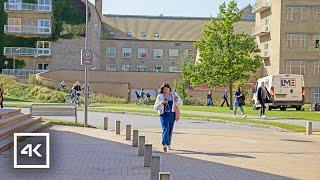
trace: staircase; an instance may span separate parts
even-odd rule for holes
[[[12,147],[14,138],[13,139],[13,134],[16,133],[27,133],[38,132],[42,130],[47,127],[48,127],[49,123],[42,122],[42,118],[40,117],[32,117],[31,114],[23,114],[20,109],[0,109],[0,154],[5,151]]]

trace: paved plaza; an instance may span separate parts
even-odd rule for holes
[[[193,120],[183,120],[177,123],[173,139],[173,150],[162,154],[160,140],[161,132],[158,117],[121,114],[105,114],[109,119],[110,129],[113,129],[114,120],[121,120],[122,130],[126,124],[131,124],[134,129],[139,129],[141,135],[146,135],[146,143],[153,143],[154,154],[161,156],[161,171],[170,171],[173,179],[274,179],[320,179],[320,144],[319,135],[308,136],[300,133],[292,133],[284,132],[274,129],[256,128],[240,125],[236,125]],[[12,168],[12,150],[0,156],[0,174],[7,179],[150,179],[150,168],[143,168],[143,158],[137,156],[137,148],[130,147],[132,141],[125,141],[124,132],[116,136],[113,130],[107,131],[95,129],[61,126],[54,126],[47,130],[51,135],[51,152],[52,160],[50,170],[24,170]],[[98,123],[103,121],[99,116],[93,122]],[[90,117],[101,114],[89,113]]]

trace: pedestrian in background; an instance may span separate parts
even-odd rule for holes
[[[4,90],[3,83],[0,83],[0,104],[1,108],[3,108],[4,94]]]
[[[156,101],[154,105],[154,109],[157,110],[160,117],[160,120],[162,128],[162,143],[164,152],[167,152],[168,149],[171,149],[171,142],[173,129],[175,121],[179,119],[180,113],[180,107],[182,106],[183,102],[177,93],[172,91],[172,90],[171,86],[167,83],[163,83],[160,89],[160,91],[156,99]]]
[[[227,105],[227,107],[229,107],[228,96],[227,90],[226,89],[222,95],[223,101],[221,105],[221,107],[223,107],[225,102]]]
[[[213,102],[212,93],[210,90],[207,94],[207,106],[213,106]]]
[[[260,111],[260,118],[266,118],[265,114],[266,102],[267,104],[270,100],[270,94],[269,92],[265,86],[264,82],[262,82],[260,88],[259,86],[257,97],[258,95],[258,101],[259,101],[261,106]]]
[[[245,105],[244,99],[244,95],[242,93],[241,88],[240,86],[236,92],[235,91],[234,97],[235,95],[234,110],[233,117],[236,118],[236,116],[237,108],[239,107],[243,118],[244,118],[248,115],[245,114],[243,106]]]

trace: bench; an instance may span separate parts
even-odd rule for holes
[[[37,104],[32,104],[30,108],[30,112],[32,115],[33,116],[73,116],[75,117],[75,121],[77,124],[77,107],[75,104],[63,103],[35,103]]]

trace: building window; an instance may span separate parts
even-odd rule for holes
[[[175,46],[179,47],[179,46],[182,44],[178,42],[174,44],[176,45]]]
[[[147,34],[146,32],[141,32],[140,35],[140,37],[145,38]]]
[[[306,21],[307,19],[307,8],[305,7],[287,7],[287,20],[290,21]]]
[[[51,55],[50,44],[50,42],[48,41],[37,41],[37,55],[41,56],[42,55]]]
[[[132,37],[132,32],[126,32],[126,36],[128,37]]]
[[[37,33],[51,33],[51,20],[49,19],[38,19],[37,22]]]
[[[131,65],[122,65],[122,71],[125,72],[130,72],[131,70]]]
[[[163,49],[154,49],[153,54],[153,59],[157,60],[158,59],[163,59]]]
[[[305,74],[305,61],[286,61],[286,73],[289,74],[303,74],[301,75]]]
[[[185,59],[190,61],[194,60],[194,50],[192,49],[188,49],[186,50],[185,51]]]
[[[315,44],[315,48],[320,48],[320,40],[318,39],[316,39]]]
[[[147,66],[143,64],[137,66],[137,71],[140,72],[146,72],[147,70]]]
[[[315,88],[314,91],[314,102],[320,102],[320,88]]]
[[[132,57],[132,48],[123,48],[122,51],[122,58],[127,59],[133,58]]]
[[[320,8],[317,8],[316,11],[316,20],[319,21],[320,21]]]
[[[306,48],[306,42],[307,44],[306,38],[306,34],[287,34],[286,37],[286,44],[287,48],[291,48],[295,49],[299,48],[301,49]]]
[[[179,59],[179,49],[169,49],[169,59]]]
[[[180,72],[179,67],[180,66],[169,66],[169,72]]]
[[[138,48],[138,58],[143,59],[147,58],[148,54],[148,49],[146,48]]]
[[[38,63],[38,70],[48,70],[48,66],[50,66],[46,63]]]
[[[108,36],[113,37],[115,36],[115,32],[113,31],[109,31],[108,34]]]
[[[162,72],[163,70],[163,66],[161,66],[157,65],[153,67],[153,72]]]
[[[8,32],[20,32],[21,30],[21,18],[8,18]]]
[[[117,69],[117,65],[115,64],[108,64],[107,67],[107,71],[116,71]]]
[[[116,47],[108,47],[106,51],[106,56],[112,58],[116,58]]]
[[[41,11],[51,11],[51,0],[38,0],[38,10]]]
[[[320,61],[316,61],[315,63],[314,61],[314,74],[319,75],[320,75]]]
[[[160,36],[160,34],[158,33],[154,33],[154,37],[157,38],[161,37]]]
[[[22,0],[9,0],[8,3],[10,11],[11,10],[21,10],[22,8]]]

